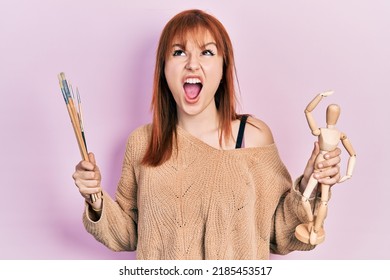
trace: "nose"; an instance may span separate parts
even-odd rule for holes
[[[191,71],[198,70],[200,67],[199,61],[197,57],[196,56],[191,54],[190,56],[189,54],[189,57],[185,67],[186,69]]]

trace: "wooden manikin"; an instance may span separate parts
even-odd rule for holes
[[[329,105],[326,112],[326,128],[318,128],[314,119],[312,112],[323,98],[332,94],[334,92],[328,91],[317,95],[307,106],[305,112],[306,118],[313,135],[318,136],[320,152],[315,161],[315,165],[316,167],[318,162],[324,161],[324,155],[328,152],[336,149],[340,140],[350,156],[348,162],[346,175],[341,178],[338,182],[339,183],[351,178],[355,164],[356,156],[354,149],[345,134],[337,130],[335,126],[337,122],[340,113],[340,109],[338,105],[334,104]],[[329,198],[330,185],[318,184],[318,181],[314,177],[314,171],[310,178],[306,188],[303,194],[302,201],[305,211],[308,217],[309,222],[296,227],[295,236],[301,241],[308,244],[315,245],[319,244],[324,241],[325,236],[325,232],[323,228],[323,224],[327,214],[327,206]],[[316,188],[317,184],[320,189],[320,196],[321,200],[316,216],[311,207],[309,199]]]

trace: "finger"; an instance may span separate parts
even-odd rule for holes
[[[315,172],[314,177],[319,180],[330,177],[335,177],[339,175],[339,172],[340,170],[338,166],[335,166],[335,167],[327,169],[323,171],[319,171]]]
[[[322,179],[318,181],[321,184],[332,186],[336,184],[337,182],[338,184],[339,178],[340,177],[329,177]]]
[[[341,149],[337,148],[325,154],[324,157],[325,159],[329,159],[340,156],[341,154]]]
[[[83,180],[89,180],[98,179],[96,175],[96,172],[92,171],[77,171],[72,175],[73,179],[78,180],[76,179]]]
[[[317,168],[323,170],[321,169],[326,169],[326,168],[335,166],[340,164],[339,163],[341,162],[341,158],[339,157],[334,157],[336,158],[327,159],[329,160],[322,161],[317,164]]]
[[[320,179],[322,180],[318,181],[319,184],[328,185],[332,187],[334,185],[338,183],[338,179],[337,181],[336,178],[327,177],[329,178]]]
[[[322,184],[331,185],[331,186],[339,182],[341,176],[340,174],[340,170],[339,166],[335,166],[335,167],[328,169],[322,172],[318,171],[319,172],[315,172],[314,176],[318,181],[318,182]]]
[[[99,187],[95,187],[91,188],[83,188],[79,190],[83,197],[88,196],[95,193],[99,193],[103,190]]]
[[[81,161],[76,167],[76,171],[83,170],[93,171],[95,166],[95,165],[90,162],[86,161]]]
[[[79,179],[75,181],[76,185],[81,189],[87,188],[91,188],[100,187],[100,181],[98,180],[83,180]]]

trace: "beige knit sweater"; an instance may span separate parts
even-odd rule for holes
[[[268,259],[270,252],[281,254],[285,254],[294,250],[309,250],[315,247],[299,242],[294,236],[295,226],[307,220],[300,202],[301,194],[293,188],[289,173],[280,159],[275,144],[262,147],[231,150],[219,150],[210,146],[178,127],[178,153],[175,148],[171,159],[158,167],[148,167],[140,164],[149,141],[151,125],[137,128],[129,137],[125,154],[121,178],[117,189],[115,202],[105,191],[103,195],[103,210],[99,220],[94,222],[88,204],[84,213],[83,221],[86,228],[96,239],[114,251],[137,250],[137,259]]]

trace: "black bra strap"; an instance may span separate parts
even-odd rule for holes
[[[241,118],[238,134],[235,148],[237,149],[242,147],[242,143],[244,134],[244,131],[246,123],[248,116],[249,115],[242,115]]]

